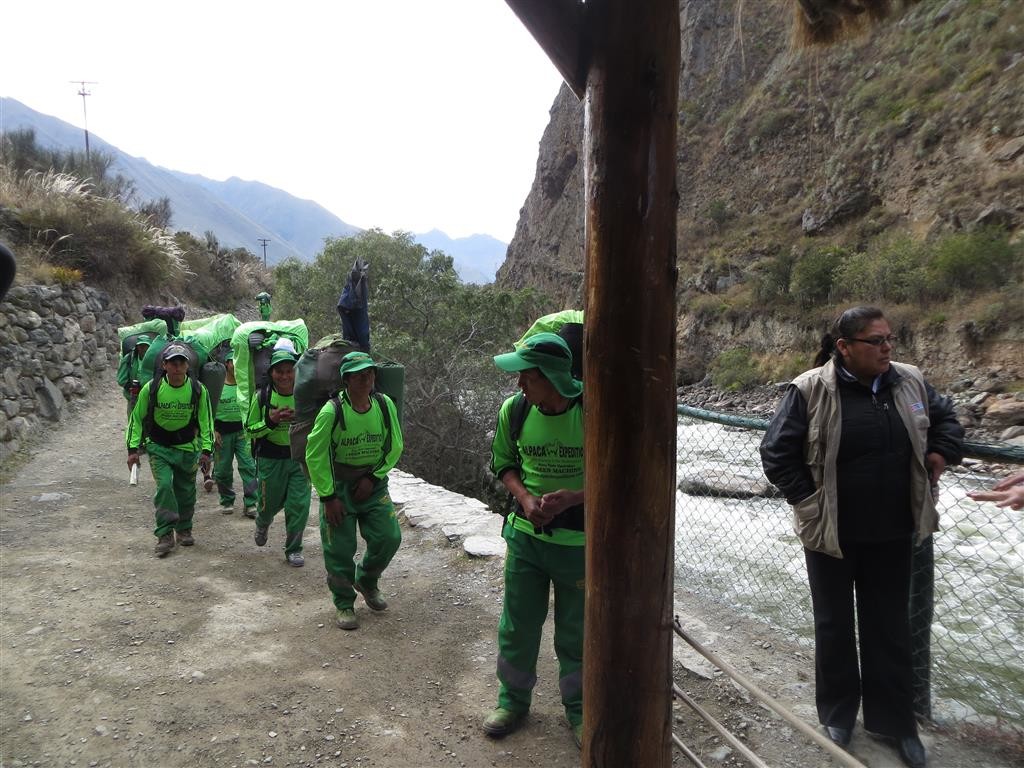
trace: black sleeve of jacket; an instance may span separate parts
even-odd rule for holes
[[[926,383],[926,389],[928,396],[928,412],[930,423],[928,434],[928,452],[936,452],[942,455],[948,465],[959,465],[963,458],[963,441],[965,433],[964,429],[957,420],[952,400],[937,393],[931,385]]]
[[[783,493],[790,504],[794,504],[810,496],[815,490],[814,483],[804,458],[804,447],[807,430],[806,404],[799,390],[791,386],[780,403],[760,445],[762,464],[766,477]]]

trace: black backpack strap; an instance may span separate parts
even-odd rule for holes
[[[262,385],[258,391],[257,396],[259,404],[264,410],[264,420],[269,419],[270,403],[270,383],[267,382]]]
[[[381,393],[375,391],[371,394],[377,401],[381,409],[385,432],[385,436],[383,446],[383,455],[387,456],[391,449],[392,439],[392,435],[391,420],[389,411],[386,401]]]
[[[144,434],[148,434],[152,433],[155,422],[155,412],[157,401],[157,394],[165,373],[161,367],[153,377],[150,382],[149,398],[148,409],[143,421]]]
[[[335,428],[340,427],[343,431],[345,428],[345,423],[342,406],[339,394],[337,392],[329,398],[329,402],[331,402],[334,408],[335,417],[334,424]]]
[[[523,393],[519,392],[514,397],[511,408],[509,425],[510,429],[510,438],[513,444],[516,444],[521,433],[530,407],[530,405]]]

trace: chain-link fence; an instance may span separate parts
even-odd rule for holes
[[[996,477],[973,468],[955,467],[943,475],[939,503],[940,529],[926,548],[915,551],[911,625],[915,632],[915,674],[919,685],[917,711],[941,722],[969,722],[1020,731],[1024,714],[1024,514],[969,499],[967,492],[992,485]],[[678,478],[675,557],[677,583],[762,620],[791,635],[813,643],[813,622],[802,547],[792,530],[790,508],[762,472],[758,449],[767,421],[707,411],[680,405],[677,432]],[[1024,448],[969,443],[965,454],[991,462],[1024,464]],[[928,661],[931,572],[934,576],[934,614],[930,623],[930,665]]]

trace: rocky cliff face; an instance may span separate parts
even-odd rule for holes
[[[789,20],[772,0],[680,0],[681,46],[678,151],[679,357],[681,382],[701,379],[714,355],[740,340],[765,355],[815,344],[840,301],[796,308],[782,296],[778,305],[751,300],[751,279],[769,259],[825,243],[857,249],[889,231],[903,231],[920,240],[985,224],[1002,227],[1019,240],[1024,214],[1024,5],[1016,0],[951,0],[945,3],[921,3],[864,38],[821,52],[795,53],[788,44]],[[535,180],[497,280],[501,286],[540,288],[564,307],[581,305],[583,276],[583,107],[565,86],[555,100],[540,149]],[[984,303],[965,301],[936,313],[928,330],[920,326],[921,307],[893,308],[922,356],[936,350],[951,361],[940,375],[951,381],[966,359],[1022,370],[1020,318],[1002,324],[980,345],[975,331]]]

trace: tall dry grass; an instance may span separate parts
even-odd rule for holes
[[[97,283],[126,282],[145,290],[172,284],[182,284],[189,273],[181,252],[171,234],[151,224],[146,217],[125,207],[119,200],[93,194],[91,182],[65,173],[32,170],[19,174],[6,165],[0,165],[0,208],[4,209],[3,223],[6,234],[16,248],[21,273],[41,275],[47,266],[81,270],[86,279]]]

